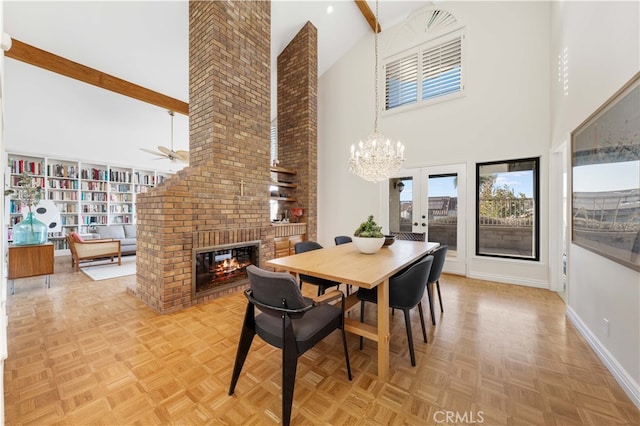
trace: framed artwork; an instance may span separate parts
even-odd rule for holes
[[[572,189],[572,243],[640,272],[640,71],[571,133]]]

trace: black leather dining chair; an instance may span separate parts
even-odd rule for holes
[[[324,295],[313,300],[303,297],[294,277],[288,273],[267,271],[252,265],[247,267],[250,287],[244,293],[248,301],[235,361],[228,395],[233,395],[243,366],[256,333],[267,343],[282,350],[282,421],[285,426],[290,424],[297,363],[299,357],[337,329],[341,330],[348,379],[352,380],[351,370],[344,326],[344,294],[336,290],[328,292]],[[327,303],[339,299],[342,305],[337,306]],[[259,314],[255,316],[255,307],[259,310]]]
[[[341,236],[336,236],[334,239],[336,245],[339,245],[352,242],[352,238],[348,236],[343,236],[343,235]]]
[[[336,236],[334,239],[336,245],[346,244],[347,243],[351,243],[353,239],[349,236],[340,235],[342,236]],[[346,286],[346,292],[349,296],[352,290],[352,286],[348,283]]]
[[[389,306],[395,309],[401,309],[404,313],[407,336],[412,367],[416,365],[410,318],[410,310],[417,306],[420,318],[424,342],[427,343],[427,337],[421,301],[422,297],[423,298],[433,260],[433,256],[427,256],[400,272],[389,279]],[[377,303],[377,288],[369,289],[360,288],[357,293],[357,297],[361,302],[361,322],[364,322],[365,302]],[[360,337],[360,349],[362,349],[364,339]]]
[[[443,306],[442,301],[439,281],[444,265],[446,258],[446,254],[448,249],[448,245],[441,245],[429,254],[434,258],[433,262],[427,283],[427,293],[430,307],[430,311],[433,325],[436,325],[436,323],[432,298],[433,294],[433,286],[435,285],[437,290],[441,313],[443,313]]]
[[[340,283],[326,279],[303,274],[299,274],[300,282],[299,284],[301,289],[304,282],[309,284],[316,285],[318,288],[317,294],[318,296],[325,293],[326,289],[333,287],[339,287]],[[303,253],[309,251],[315,250],[323,248],[319,243],[312,241],[304,241],[294,244],[294,250],[295,254]]]

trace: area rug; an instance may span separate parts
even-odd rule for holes
[[[103,280],[136,274],[136,256],[127,256],[122,258],[121,265],[117,265],[117,261],[113,263],[108,263],[100,265],[92,266],[89,265],[81,267],[82,272],[83,272],[93,280],[96,281]]]

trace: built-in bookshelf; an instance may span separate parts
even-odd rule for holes
[[[73,232],[77,232],[79,223],[78,219],[79,207],[78,205],[79,173],[78,163],[55,159],[49,159],[46,170],[46,199],[52,200],[60,212],[60,222],[62,229],[61,236]]]
[[[97,163],[45,157],[40,157],[8,153],[7,158],[7,170],[5,175],[6,187],[16,187],[21,174],[25,172],[29,173],[44,190],[43,198],[53,201],[60,213],[61,232],[50,233],[49,238],[58,250],[67,248],[65,236],[71,232],[89,233],[93,226],[103,224],[133,224],[136,220],[135,210],[136,194],[145,192],[164,180],[170,173]],[[7,204],[7,224],[5,236],[8,241],[12,241],[12,227],[22,219],[22,207],[18,201],[9,198]]]

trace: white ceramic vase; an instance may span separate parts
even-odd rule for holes
[[[352,237],[353,242],[361,253],[368,254],[372,254],[377,252],[382,246],[385,240],[385,237],[375,238],[368,238],[356,237]]]

